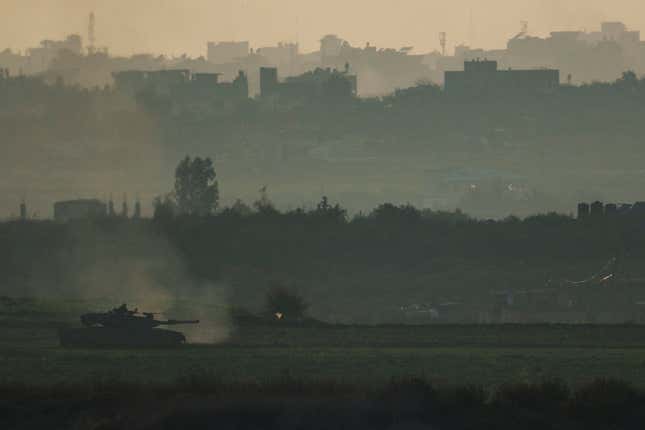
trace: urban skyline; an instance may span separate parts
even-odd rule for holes
[[[139,52],[174,55],[204,56],[204,45],[206,40],[249,40],[252,46],[272,45],[279,41],[298,42],[303,52],[315,50],[321,36],[328,33],[337,33],[354,45],[363,45],[369,41],[372,45],[389,47],[414,46],[417,53],[439,50],[438,32],[448,32],[449,48],[462,44],[488,49],[499,48],[518,31],[521,21],[528,21],[530,34],[543,37],[551,31],[572,30],[592,30],[602,21],[624,21],[631,29],[645,28],[645,19],[640,19],[644,8],[639,2],[628,0],[610,6],[598,1],[520,1],[496,0],[484,6],[471,0],[457,0],[447,7],[438,2],[409,1],[397,10],[386,4],[368,4],[361,0],[339,8],[340,3],[336,0],[320,5],[290,0],[281,0],[265,6],[255,0],[221,1],[215,3],[195,0],[186,7],[163,1],[146,0],[131,4],[118,0],[110,2],[67,0],[64,6],[50,0],[28,0],[20,3],[10,0],[4,8],[0,37],[6,46],[15,50],[23,50],[35,45],[43,38],[59,39],[70,33],[86,34],[87,16],[93,10],[97,17],[97,44],[108,46],[115,55],[127,55]],[[370,19],[361,19],[361,14],[369,13]],[[150,8],[155,8],[155,14],[150,14]],[[32,26],[40,31],[34,33]]]

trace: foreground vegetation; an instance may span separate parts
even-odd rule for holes
[[[458,429],[515,429],[520,426],[530,429],[636,429],[645,418],[645,394],[626,383],[602,379],[572,389],[560,380],[548,380],[534,384],[520,383],[504,385],[490,391],[476,385],[436,388],[426,380],[417,378],[395,379],[377,388],[349,383],[327,382],[304,382],[287,376],[270,383],[225,383],[202,374],[194,374],[170,384],[135,384],[101,379],[89,385],[61,385],[43,390],[27,386],[6,384],[0,385],[1,424],[6,428],[146,429],[151,428],[253,428],[273,429],[322,428],[416,429],[429,428]]]
[[[2,345],[1,355],[0,381],[52,386],[63,383],[90,383],[95,380],[108,378],[135,383],[168,383],[197,371],[208,373],[229,383],[246,382],[265,382],[288,375],[303,381],[331,380],[373,385],[383,384],[393,377],[422,376],[440,385],[464,384],[479,384],[489,387],[508,382],[533,382],[548,378],[560,378],[574,384],[584,383],[597,378],[609,377],[627,380],[640,387],[645,387],[645,349],[588,347],[507,347],[499,346],[479,347],[469,346],[433,347],[405,346],[393,347],[352,347],[346,346],[300,347],[260,346],[196,346],[167,350],[64,350],[50,342],[50,346],[37,349]]]
[[[227,337],[215,344],[192,344],[170,349],[64,349],[59,346],[55,328],[72,325],[80,310],[106,304],[97,302],[5,298],[0,318],[0,428],[134,429],[208,427],[229,428],[379,428],[505,429],[525,428],[600,429],[636,429],[645,417],[645,346],[641,326],[490,325],[376,326],[313,325],[242,323],[233,313],[227,327],[207,327],[227,331]]]

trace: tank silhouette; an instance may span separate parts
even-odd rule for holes
[[[156,327],[183,324],[198,324],[199,320],[156,320],[153,313],[143,312],[139,313],[138,309],[130,310],[124,304],[107,312],[101,313],[89,313],[81,315],[80,319],[85,328],[68,328],[59,330],[60,344],[65,347],[160,347],[181,345],[187,341],[183,333]]]

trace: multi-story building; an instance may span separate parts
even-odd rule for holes
[[[552,91],[559,86],[559,71],[550,69],[518,70],[499,70],[497,61],[483,60],[465,61],[463,71],[445,71],[445,92],[449,95],[476,96],[486,96],[523,93],[548,92]]]
[[[219,73],[193,73],[186,69],[171,70],[145,71],[134,70],[120,71],[113,74],[116,90],[132,95],[136,95],[145,91],[157,94],[177,96],[186,95],[196,99],[216,97],[241,100],[248,98],[248,81],[246,75],[243,71],[239,71],[237,77],[231,82],[219,82]]]
[[[299,45],[296,43],[280,43],[276,46],[262,47],[257,49],[256,53],[266,59],[268,63],[285,71],[288,75],[292,75],[298,72],[299,62],[298,63],[299,51]]]
[[[82,54],[82,40],[79,35],[73,34],[75,35],[69,35],[66,39],[61,41],[51,40],[41,40],[40,47],[32,48],[27,51],[29,73],[38,73],[47,70],[55,58],[59,56],[62,51],[67,51],[78,56]]]
[[[249,41],[226,41],[222,42],[207,42],[207,58],[209,62],[216,64],[224,64],[237,62],[249,55],[250,49]]]
[[[319,68],[301,75],[286,78],[283,82],[279,83],[277,69],[272,67],[264,67],[260,69],[261,97],[274,97],[283,101],[290,100],[309,101],[326,99],[331,100],[348,99],[356,95],[357,79],[355,75],[349,74],[348,65],[344,71],[328,68],[324,69]]]

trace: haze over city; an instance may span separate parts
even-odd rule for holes
[[[641,1],[555,0],[368,0],[127,0],[0,0],[0,429],[185,429],[200,428],[425,430],[506,429],[631,430],[644,427],[645,412],[645,3]]]
[[[206,40],[249,40],[253,46],[271,45],[279,41],[299,42],[303,51],[316,49],[323,34],[336,33],[354,45],[361,46],[368,42],[376,46],[397,48],[412,45],[417,53],[439,49],[438,32],[447,31],[449,48],[461,44],[489,49],[503,47],[507,39],[518,32],[521,21],[528,21],[530,34],[543,36],[554,30],[591,30],[603,21],[623,21],[629,28],[645,28],[645,4],[638,0],[619,0],[611,2],[599,0],[490,0],[486,1],[458,0],[447,2],[435,0],[406,0],[395,2],[376,0],[330,0],[323,2],[308,0],[140,0],[136,1],[120,0],[105,1],[93,0],[1,0],[0,5],[0,38],[5,48],[22,49],[37,45],[42,38],[60,39],[71,32],[85,34],[87,26],[87,14],[93,10],[97,16],[97,43],[110,47],[111,52],[121,55],[143,52],[198,56],[204,55]]]

